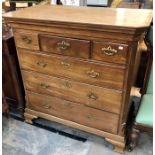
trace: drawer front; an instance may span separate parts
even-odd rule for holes
[[[71,56],[76,57],[85,58],[89,58],[90,52],[90,41],[76,39],[70,38],[61,37],[48,35],[39,35],[39,37],[40,47],[41,51],[52,53],[63,55]]]
[[[20,49],[21,50],[17,53],[19,54],[21,68],[24,69],[31,70],[43,73],[60,77],[64,77],[69,78],[83,82],[92,84],[96,85],[109,87],[111,88],[122,89],[123,85],[124,75],[124,69],[113,66],[108,66],[103,64],[93,63],[91,62],[74,59],[69,59],[68,57],[64,57],[49,55],[42,54],[38,53],[34,53],[26,51],[26,52]]]
[[[72,81],[68,80],[45,75],[32,72],[22,71],[25,82],[26,89],[31,91],[36,92],[43,94],[46,94],[58,97],[75,102],[76,102],[87,105],[88,106],[107,111],[112,112],[119,114],[120,110],[122,95],[122,93],[118,91],[111,89],[107,89],[100,87],[82,83]]]
[[[15,38],[16,46],[17,47],[28,49],[35,50],[39,50],[38,35],[38,33],[34,31],[23,30],[21,31],[15,30],[14,33]]]
[[[128,45],[116,43],[100,42],[94,42],[93,45],[92,59],[108,62],[123,64],[126,64],[127,62]]]
[[[98,129],[112,133],[117,133],[117,129],[119,117],[119,115],[113,114],[99,110],[84,106],[84,105],[79,104],[71,102],[54,97],[50,96],[40,95],[35,93],[29,92],[27,93],[28,99],[28,108],[38,111],[55,116],[78,123],[84,125]]]

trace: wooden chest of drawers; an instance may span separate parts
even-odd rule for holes
[[[14,40],[13,36],[12,31],[9,27],[5,27],[4,25],[3,29],[2,44],[2,77],[3,91],[8,107],[9,114],[14,115],[20,118],[23,118],[24,114],[23,115],[25,104],[24,97],[25,99],[24,91],[24,87],[23,87],[21,75],[18,61],[16,49]],[[14,91],[12,91],[12,88],[14,88]]]
[[[15,38],[16,46],[26,93],[27,105],[25,111],[25,118],[27,122],[32,123],[32,120],[40,117],[48,119],[95,134],[105,137],[105,139],[115,145],[115,151],[123,152],[126,141],[126,137],[127,119],[130,106],[129,100],[133,67],[138,41],[141,36],[147,29],[152,19],[152,10],[111,9],[76,7],[70,7],[50,6],[46,6],[37,6],[14,12],[5,15],[5,20],[12,24]],[[137,22],[135,14],[139,17]]]

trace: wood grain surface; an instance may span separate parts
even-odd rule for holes
[[[56,36],[41,34],[41,33],[39,34],[40,50],[42,51],[50,53],[54,53],[57,54],[70,56],[75,57],[84,58],[88,59],[90,56],[90,41],[88,40],[77,39],[65,37]]]
[[[102,41],[103,42],[93,42],[92,56],[91,58],[93,59],[102,61],[107,62],[122,64],[126,64],[127,63],[128,49],[128,45],[124,44],[120,44],[120,43]]]
[[[128,125],[130,106],[130,92],[132,84],[132,78],[135,61],[136,52],[139,39],[144,36],[152,20],[152,10],[134,9],[119,9],[107,8],[85,7],[75,7],[42,5],[28,8],[14,12],[10,12],[4,15],[5,20],[13,27],[19,60],[26,92],[27,106],[24,115],[27,122],[32,123],[32,120],[40,117],[51,120],[99,135],[104,136],[106,140],[110,142],[115,146],[114,150],[122,153],[126,143],[126,134]]]
[[[89,62],[87,61],[74,59],[70,57],[66,57],[54,55],[50,55],[33,52],[30,52],[26,50],[20,49],[18,49],[18,52],[20,60],[21,67],[22,69],[35,71],[46,74],[61,77],[72,78],[70,79],[76,80],[87,83],[106,87],[109,88],[114,88],[120,90],[122,90],[125,71],[125,67],[121,67],[109,64],[104,64]]]
[[[117,9],[113,8],[109,8],[89,7],[81,7],[61,6],[43,5],[39,5],[41,6],[36,6],[24,9],[14,12],[10,12],[4,15],[5,18],[12,18],[9,20],[24,20],[38,22],[50,23],[54,22],[73,23],[77,24],[78,23],[83,24],[98,25],[102,25],[116,27],[126,27],[137,28],[148,27],[152,18],[152,10],[148,10],[148,9],[142,11],[139,9],[127,9],[119,8]],[[135,17],[135,16],[139,18],[135,18]]]

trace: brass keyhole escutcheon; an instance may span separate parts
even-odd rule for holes
[[[64,84],[65,87],[67,88],[71,88],[71,85],[67,80]]]

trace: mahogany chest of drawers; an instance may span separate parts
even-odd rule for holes
[[[68,7],[53,6],[44,5],[46,6],[37,6],[14,12],[5,15],[5,20],[12,24],[20,66],[26,92],[26,98],[27,102],[25,112],[25,118],[26,122],[32,123],[32,120],[40,117],[61,123],[73,127],[95,134],[105,137],[105,139],[115,145],[115,151],[123,152],[125,145],[126,139],[125,135],[126,131],[128,113],[130,108],[130,101],[129,103],[131,84],[132,74],[138,41],[141,36],[147,29],[152,19],[152,10],[146,10],[115,9],[105,8]],[[133,16],[138,15],[138,20]]]

